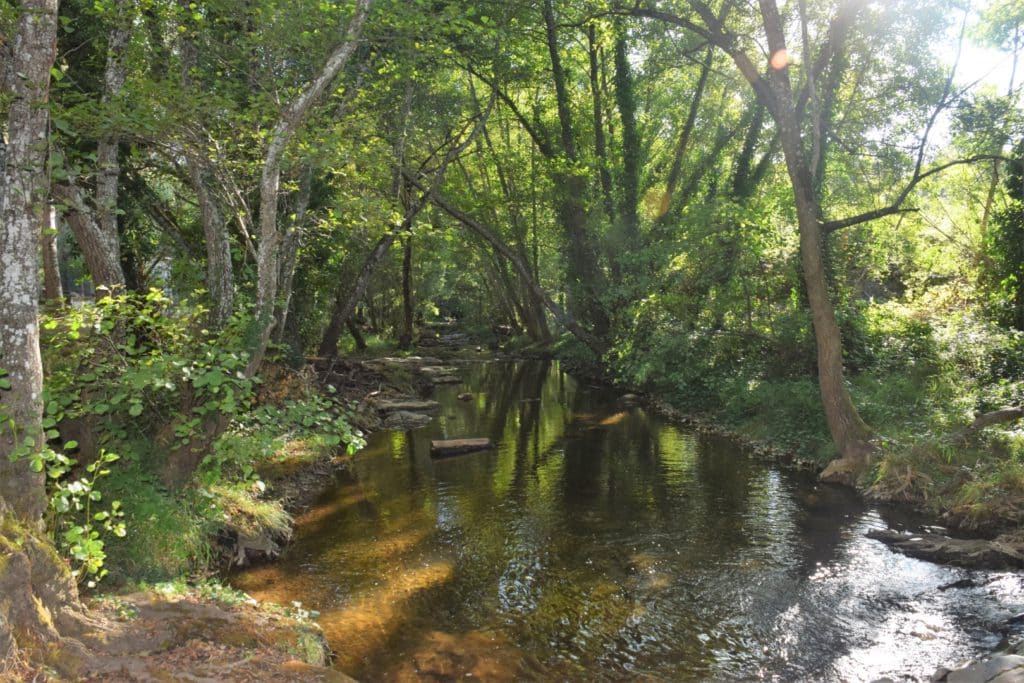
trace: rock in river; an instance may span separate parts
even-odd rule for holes
[[[1020,547],[999,540],[969,539],[959,539],[931,533],[914,534],[902,533],[891,530],[872,530],[867,533],[868,537],[882,542],[896,550],[909,556],[934,562],[971,568],[1000,570],[1024,568],[1024,556]]]
[[[430,412],[438,409],[440,405],[437,401],[429,400],[423,400],[410,398],[392,400],[384,399],[375,401],[375,406],[380,413],[385,414],[398,411],[421,412]]]
[[[430,416],[422,413],[400,410],[387,415],[383,423],[383,428],[388,430],[403,431],[409,431],[420,428],[428,424],[431,420]]]
[[[431,448],[430,452],[431,456],[436,458],[457,455],[490,449],[494,446],[490,439],[484,438],[470,438],[468,439],[444,440],[435,440],[431,441]]]

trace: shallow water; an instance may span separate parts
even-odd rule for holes
[[[258,598],[317,610],[340,669],[362,680],[634,680],[657,681],[741,679],[866,681],[883,676],[926,679],[940,664],[952,664],[995,647],[1006,633],[1002,623],[1024,610],[1024,582],[1020,575],[949,568],[904,557],[863,536],[868,529],[912,524],[807,477],[748,458],[728,442],[703,440],[642,410],[618,404],[614,392],[578,383],[552,362],[478,363],[461,367],[464,385],[438,387],[435,397],[443,404],[437,419],[421,431],[377,433],[319,504],[300,518],[295,541],[280,561],[235,575],[232,583]],[[431,461],[430,439],[488,436],[499,445],[495,451]],[[474,393],[470,402],[455,399],[464,390]],[[967,588],[949,585],[970,578]]]

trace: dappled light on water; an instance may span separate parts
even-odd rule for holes
[[[897,555],[864,536],[866,530],[906,522],[868,507],[845,492],[816,486],[812,478],[752,461],[724,440],[699,439],[638,408],[625,409],[613,392],[579,385],[552,363],[480,363],[461,368],[466,383],[437,389],[442,406],[431,426],[410,433],[377,433],[319,505],[300,517],[297,538],[280,563],[239,573],[234,584],[259,598],[316,609],[342,671],[366,680],[647,680],[779,678],[809,680],[870,680],[883,676],[927,677],[941,664],[951,664],[996,645],[1009,628],[1006,619],[1024,610],[1024,589],[1020,576],[940,567]],[[431,438],[488,437],[497,444],[496,450],[433,462],[428,455]],[[476,400],[455,400],[465,390]]]

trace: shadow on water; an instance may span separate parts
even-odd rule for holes
[[[1019,576],[945,568],[896,555],[863,535],[868,529],[887,525],[887,519],[847,491],[819,486],[810,478],[748,458],[726,440],[697,438],[636,407],[623,406],[609,390],[580,385],[551,362],[483,363],[463,367],[464,385],[439,387],[440,414],[428,427],[412,432],[378,432],[318,505],[299,518],[296,539],[280,562],[235,575],[234,584],[259,598],[316,609],[343,671],[366,680],[679,680],[764,678],[865,681],[882,676],[927,676],[936,665],[955,662],[997,644],[999,623],[1024,609],[1024,587]],[[496,451],[437,461],[429,457],[430,439],[488,436],[498,444]],[[973,580],[965,588],[942,588],[967,576]],[[471,401],[455,400],[465,390],[474,394]]]

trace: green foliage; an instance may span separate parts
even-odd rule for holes
[[[251,406],[255,381],[244,373],[247,355],[242,342],[246,321],[238,315],[217,335],[201,327],[206,311],[187,302],[176,304],[158,289],[142,294],[118,294],[89,304],[57,310],[43,320],[46,378],[45,393],[47,417],[54,421],[85,420],[102,426],[101,439],[109,445],[152,435],[165,426],[173,424],[178,445],[187,443],[196,433],[204,416],[215,414],[234,414]]]
[[[86,466],[84,476],[73,478],[73,468],[78,462],[49,448],[45,448],[30,460],[31,468],[45,468],[51,484],[49,531],[55,536],[56,545],[71,559],[73,576],[86,583],[91,588],[109,572],[104,566],[107,557],[105,535],[123,538],[127,534],[121,500],[113,500],[107,509],[94,509],[104,498],[97,486],[98,480],[111,474],[108,466],[120,459],[118,455],[101,450],[98,459]],[[65,448],[74,448],[74,443],[67,443]]]
[[[321,453],[344,445],[351,452],[363,445],[362,435],[350,425],[348,409],[329,397],[307,389],[303,395],[258,405],[256,391],[258,380],[245,375],[247,320],[238,315],[218,334],[203,328],[205,310],[187,302],[175,303],[160,291],[152,290],[144,295],[123,294],[53,313],[45,319],[46,428],[69,423],[98,440],[98,452],[80,477],[73,459],[52,449],[31,456],[31,467],[50,472],[54,514],[76,514],[55,524],[67,548],[89,577],[101,578],[107,571],[104,560],[120,581],[128,577],[159,579],[203,569],[215,555],[210,540],[224,528],[256,534],[260,528],[285,535],[291,523],[278,502],[260,499],[266,488],[256,469],[276,456],[292,439],[303,439]],[[211,445],[195,476],[196,487],[168,493],[160,482],[161,450],[189,442],[208,416],[228,417],[231,425]],[[100,512],[94,509],[102,490],[119,500]],[[115,449],[125,457],[116,469],[106,467],[118,458],[104,449]],[[99,531],[112,532],[115,537],[104,547]],[[66,442],[64,450],[80,448],[76,442]],[[56,441],[55,430],[46,435]]]
[[[996,318],[1004,325],[1024,332],[1024,169],[1021,164],[1024,154],[1024,140],[1014,150],[1015,162],[1010,165],[1006,184],[1010,200],[1008,206],[995,215],[991,231],[987,237],[986,251],[989,255],[989,267],[984,274],[990,297],[990,305]]]

